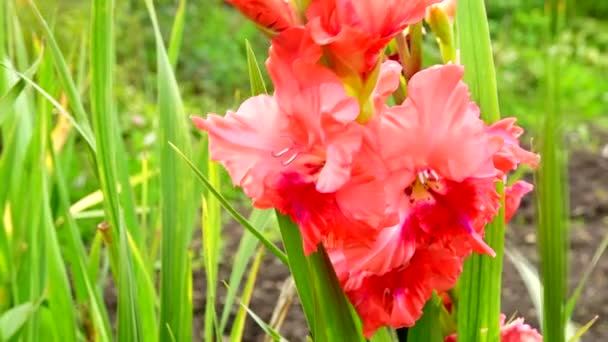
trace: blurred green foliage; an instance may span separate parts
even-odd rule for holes
[[[532,130],[536,129],[544,110],[544,98],[540,84],[544,77],[545,52],[541,47],[546,39],[547,18],[544,13],[543,1],[493,1],[489,9],[491,29],[494,40],[494,50],[497,66],[501,108],[504,116],[517,116],[524,126]],[[567,20],[566,27],[560,38],[560,45],[555,48],[554,52],[564,55],[566,62],[561,72],[561,103],[567,122],[563,123],[572,130],[582,131],[591,122],[605,126],[608,122],[608,24],[603,13],[608,14],[608,2],[586,1],[571,2],[575,6]]]

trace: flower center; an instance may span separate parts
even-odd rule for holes
[[[293,165],[291,168],[297,168],[310,175],[314,175],[318,173],[325,164],[325,159],[323,151],[308,149],[304,146],[300,144],[292,137],[287,135],[281,137],[288,139],[290,143],[282,146],[288,146],[278,151],[271,151],[272,156],[281,160],[281,165],[285,167]]]
[[[412,184],[405,189],[406,196],[408,195],[410,203],[414,205],[423,203],[434,204],[435,200],[434,195],[438,194],[442,195],[446,193],[447,190],[445,181],[433,169],[425,168],[417,173],[416,178]]]

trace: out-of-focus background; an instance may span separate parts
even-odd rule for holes
[[[562,45],[555,52],[565,56],[566,61],[560,73],[561,101],[570,152],[571,218],[571,285],[575,285],[600,242],[608,232],[608,1],[578,0],[569,2],[567,25],[561,37]],[[188,2],[183,44],[177,69],[178,82],[188,112],[192,114],[223,113],[230,108],[235,109],[249,94],[245,40],[250,42],[259,60],[264,61],[269,42],[254,26],[221,0],[199,0]],[[541,0],[487,0],[494,49],[502,116],[516,116],[527,131],[524,143],[534,148],[534,140],[545,106],[542,88],[545,54],[541,48],[548,23]],[[153,32],[143,1],[135,0],[116,0],[117,30],[117,56],[116,93],[121,123],[134,170],[140,167],[138,160],[152,153],[158,138],[154,135],[155,51]],[[45,18],[51,18],[61,47],[67,56],[75,56],[80,49],[89,29],[90,2],[79,0],[37,0]],[[584,324],[596,315],[601,316],[587,336],[586,341],[608,341],[608,259],[604,257],[590,279],[574,316],[576,323]],[[537,315],[525,285],[516,269],[507,260],[504,272],[503,310],[508,317],[516,313],[525,317],[538,327]],[[288,271],[269,258],[261,271],[251,306],[262,318],[268,319],[276,303],[280,287]],[[507,245],[517,248],[533,265],[537,262],[533,201],[529,196],[510,226]],[[96,189],[92,168],[83,166],[85,151],[82,147],[83,158],[74,158],[69,173],[72,201]],[[224,263],[219,279],[228,278],[232,256],[242,229],[235,225],[225,228]],[[177,0],[155,0],[163,33],[168,38],[177,5]],[[300,340],[306,328],[301,314],[292,311],[283,330],[285,336]],[[205,300],[203,274],[195,266],[195,315],[202,315]],[[426,38],[427,64],[435,64],[439,56],[432,38]],[[233,190],[226,181],[226,192],[234,200],[241,200],[245,209],[247,204],[238,190]],[[92,219],[80,225],[92,235],[99,220]],[[249,322],[247,335],[254,341],[262,333]],[[24,13],[25,28],[29,24],[35,26],[35,20]],[[113,291],[107,290],[106,301],[112,303]]]

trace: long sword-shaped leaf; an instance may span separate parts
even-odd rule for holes
[[[495,259],[485,255],[473,255],[465,262],[464,270],[459,283],[458,326],[459,341],[499,341],[499,321],[501,297],[501,280],[504,244],[504,206],[502,206],[499,215],[486,228],[486,241],[496,252]],[[460,51],[461,61],[465,68],[464,80],[468,84],[472,98],[480,106],[482,117],[486,122],[491,123],[500,118],[495,72],[484,0],[459,0],[456,13],[456,28]],[[497,188],[502,196],[504,186],[501,182]]]
[[[319,341],[364,341],[360,327],[351,312],[350,304],[342,290],[332,265],[323,246],[319,245],[317,251],[308,256],[304,255],[299,227],[288,217],[277,213],[277,217],[283,240],[289,260],[289,267],[295,282],[308,324],[312,331],[313,339]]]
[[[94,279],[87,270],[87,259],[84,245],[81,239],[80,230],[70,213],[69,196],[65,178],[62,169],[62,165],[58,163],[58,159],[55,151],[51,149],[51,153],[54,167],[53,166],[58,192],[59,204],[64,215],[67,227],[67,231],[68,237],[67,242],[75,256],[75,260],[72,270],[74,277],[74,281],[82,284],[86,291],[90,308],[92,320],[98,337],[101,342],[107,342],[111,341],[111,330],[107,312],[99,294],[96,289]]]
[[[247,315],[247,311],[246,309],[249,305],[253,292],[259,268],[263,259],[264,249],[259,248],[256,254],[249,272],[249,277],[246,283],[241,296],[241,306],[236,316],[230,336],[230,342],[238,342],[242,340],[245,326],[245,322]]]
[[[44,30],[57,71],[60,80],[65,90],[71,106],[75,115],[75,120],[80,128],[84,137],[86,138],[91,137],[92,133],[91,127],[85,110],[81,100],[75,83],[70,74],[67,64],[59,47],[50,28],[33,1],[30,0],[30,4],[36,17]],[[91,148],[94,152],[96,148],[94,140],[90,139]]]
[[[442,303],[441,299],[435,293],[432,298],[425,304],[422,317],[417,321],[415,325],[408,330],[408,335],[407,342],[443,342],[444,338],[442,334],[442,329],[440,323],[440,316],[439,318]]]
[[[118,309],[117,326],[118,341],[141,341],[150,331],[142,331],[141,317],[147,313],[140,311],[136,287],[136,278],[129,249],[125,221],[120,203],[121,199],[118,189],[119,180],[118,159],[116,138],[120,129],[115,111],[113,95],[114,52],[113,21],[114,0],[95,0],[92,5],[91,58],[91,103],[93,123],[97,148],[96,159],[101,187],[104,194],[105,206],[111,229],[111,241],[109,245],[114,274],[118,289]]]
[[[190,135],[182,101],[171,63],[163,42],[152,1],[146,0],[146,4],[155,32],[158,79],[158,97],[160,156],[161,206],[162,228],[161,253],[161,300],[159,337],[161,341],[168,340],[171,336],[178,341],[191,340],[192,329],[191,314],[188,310],[191,306],[192,297],[188,297],[188,285],[193,274],[185,272],[188,261],[188,247],[191,239],[195,213],[194,206],[193,178],[188,168],[172,150],[168,143],[171,142],[180,148],[186,155],[190,155]]]
[[[538,223],[538,244],[540,255],[540,272],[543,286],[543,315],[542,332],[546,341],[564,341],[566,332],[566,318],[565,305],[568,288],[568,273],[567,269],[568,259],[568,199],[567,154],[564,147],[563,136],[563,125],[560,104],[560,79],[561,57],[557,52],[558,39],[564,13],[564,6],[563,1],[553,0],[546,0],[546,7],[549,11],[550,19],[547,35],[547,53],[545,61],[545,113],[540,145],[542,160],[535,176],[536,184]]]

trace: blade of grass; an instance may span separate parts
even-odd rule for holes
[[[594,323],[598,320],[599,316],[596,316],[592,319],[582,327],[576,331],[576,332],[573,336],[568,339],[568,342],[575,342],[579,341],[584,334],[589,330]]]
[[[221,317],[219,328],[219,333],[222,334],[228,321],[229,315],[242,279],[249,261],[255,252],[259,240],[249,231],[245,231],[240,241],[239,246],[235,255],[233,264],[231,266],[231,272],[228,284],[228,289]],[[271,210],[266,210],[254,209],[251,214],[249,220],[254,227],[258,227],[262,232],[269,223],[274,217],[274,212]]]
[[[205,312],[205,323],[204,332],[205,340],[212,341],[216,334],[218,339],[221,337],[219,331],[214,335],[214,330],[217,323],[217,314],[215,310],[216,293],[217,285],[217,277],[219,265],[221,234],[221,224],[219,219],[220,213],[218,209],[216,201],[211,196],[207,195],[202,197],[202,220],[201,224],[203,243],[203,248],[204,268],[207,282]],[[209,163],[208,168],[211,183],[217,183],[217,167]]]
[[[243,304],[241,302],[241,306],[243,306],[247,312],[261,329],[265,332],[267,336],[269,336],[274,340],[272,341],[282,342],[286,342],[287,340],[283,337],[275,330],[263,320],[249,308]]]
[[[193,179],[187,167],[171,149],[167,143],[171,142],[190,155],[190,137],[183,105],[171,63],[163,42],[152,1],[146,0],[146,5],[155,31],[158,80],[159,139],[160,145],[160,165],[162,234],[161,247],[161,298],[159,339],[165,340],[170,338],[169,331],[177,341],[191,340],[192,333],[191,313],[187,310],[193,305],[187,291],[192,275],[186,272],[186,266],[188,262],[188,249],[191,238],[194,219],[194,193],[188,190],[193,188]],[[174,43],[181,38],[173,35]],[[177,58],[177,49],[173,57]]]
[[[73,306],[70,284],[53,223],[50,205],[50,195],[46,165],[46,161],[50,142],[52,107],[42,96],[38,102],[37,130],[34,135],[32,143],[36,145],[34,157],[34,175],[37,179],[29,184],[40,184],[39,188],[28,198],[41,207],[40,216],[40,231],[35,237],[43,242],[40,254],[42,258],[39,266],[42,271],[41,281],[46,287],[46,296],[48,300],[48,306],[50,315],[63,318],[48,327],[53,329],[58,339],[65,340],[75,340],[77,326]],[[41,86],[48,89],[53,89],[54,78],[52,63],[47,51],[42,59],[38,79]],[[44,323],[38,335],[32,335],[34,340],[39,339],[40,333],[47,334]]]
[[[70,105],[74,113],[75,117],[74,121],[77,122],[84,137],[89,139],[90,146],[93,151],[96,149],[94,139],[90,139],[92,136],[91,126],[74,81],[70,74],[67,64],[50,28],[36,6],[33,0],[29,0],[30,5],[37,19],[44,30],[54,62],[56,67],[57,73],[69,100]]]
[[[114,0],[95,0],[92,5],[91,55],[91,108],[97,148],[96,158],[101,187],[104,193],[104,201],[109,220],[111,241],[109,245],[111,262],[118,290],[117,339],[123,341],[138,341],[151,332],[142,330],[141,315],[147,313],[139,305],[134,272],[127,240],[126,228],[120,202],[121,198],[117,187],[119,180],[117,145],[115,141],[120,131],[115,111],[112,91],[113,87],[114,60],[113,21]]]
[[[547,52],[545,63],[545,89],[546,93],[544,123],[540,139],[541,163],[535,175],[537,200],[538,226],[538,244],[540,256],[540,271],[543,287],[543,317],[542,332],[546,341],[564,341],[566,337],[566,322],[565,305],[568,288],[568,273],[567,269],[568,259],[568,185],[566,174],[567,156],[563,142],[562,117],[560,105],[560,79],[561,57],[557,52],[559,33],[561,29],[564,12],[563,4],[556,0],[546,0],[546,7],[549,11],[549,20]]]
[[[432,298],[426,303],[421,317],[414,326],[408,329],[408,336],[407,341],[412,342],[443,342],[444,340],[442,333],[439,316],[442,302],[435,292]]]
[[[499,337],[499,321],[501,297],[501,281],[503,257],[505,224],[504,223],[504,206],[502,205],[498,215],[486,228],[486,242],[496,253],[495,259],[485,255],[474,255],[465,260],[464,269],[459,282],[458,321],[458,329],[459,339],[465,341],[497,341]],[[460,0],[458,2],[455,21],[461,61],[465,68],[464,80],[468,84],[472,98],[480,107],[483,119],[488,123],[496,122],[500,117],[495,72],[492,54],[490,38],[484,0]],[[501,181],[496,187],[502,198],[500,202],[504,204],[504,185]]]
[[[517,270],[527,290],[541,323],[541,330],[542,328],[544,314],[542,302],[542,296],[544,289],[544,287],[541,281],[538,270],[514,247],[510,246],[505,253]],[[566,320],[566,337],[574,336],[577,330],[575,325],[568,317]]]
[[[216,197],[224,209],[240,224],[249,231],[273,254],[283,263],[287,265],[288,263],[287,257],[273,242],[268,239],[244,217],[223,197],[219,191],[212,186],[210,182],[203,174],[176,146],[171,143],[169,143],[180,157],[186,162],[198,178],[210,192],[215,197]]]
[[[246,41],[246,48],[248,68],[249,76],[250,80],[251,96],[254,96],[267,93],[266,86],[258,63],[253,50],[249,42],[250,41]]]
[[[247,314],[246,307],[248,307],[254,288],[259,268],[263,259],[265,249],[259,248],[251,265],[248,279],[243,290],[241,297],[241,306],[235,318],[231,332],[229,342],[238,342],[242,340]]]
[[[173,24],[168,52],[168,56],[170,64],[173,70],[175,70],[178,60],[180,50],[182,44],[186,10],[187,2],[186,0],[180,0]]]
[[[39,307],[39,302],[37,303],[28,302],[14,307],[0,316],[0,339],[7,341],[11,340],[27,322],[31,315],[35,313]]]
[[[43,193],[45,194],[44,209],[44,230],[43,234],[46,245],[47,256],[46,257],[47,262],[46,267],[48,271],[47,290],[47,296],[52,317],[61,317],[61,319],[54,319],[53,322],[57,332],[57,339],[65,341],[76,341],[77,331],[78,327],[75,315],[74,304],[71,292],[71,287],[67,272],[61,252],[61,247],[58,240],[52,218],[50,206],[47,181],[45,180],[43,184]]]
[[[90,307],[93,322],[100,341],[105,342],[111,341],[111,330],[107,311],[95,286],[94,276],[89,271],[85,249],[80,234],[80,230],[73,218],[70,212],[68,189],[62,169],[62,165],[58,163],[58,159],[54,150],[51,150],[55,180],[57,187],[57,192],[60,206],[66,221],[68,236],[67,241],[75,256],[72,269],[74,281],[82,285],[86,290]],[[93,246],[91,250],[96,250]]]
[[[598,263],[600,259],[608,247],[608,233],[603,239],[600,244],[596,250],[591,261],[587,266],[572,295],[566,304],[565,313],[567,320],[571,318],[577,303],[588,280]]]
[[[0,98],[0,127],[3,123],[13,112],[10,108],[25,88],[26,84],[24,80],[20,79],[9,89],[9,91]]]
[[[4,64],[0,63],[0,66],[11,71],[23,80],[28,84],[35,90],[43,96],[56,108],[60,114],[65,116],[75,128],[87,143],[93,152],[96,148],[95,140],[92,135],[87,133],[84,129],[65,108],[46,91],[30,78],[26,75],[15,70]]]

